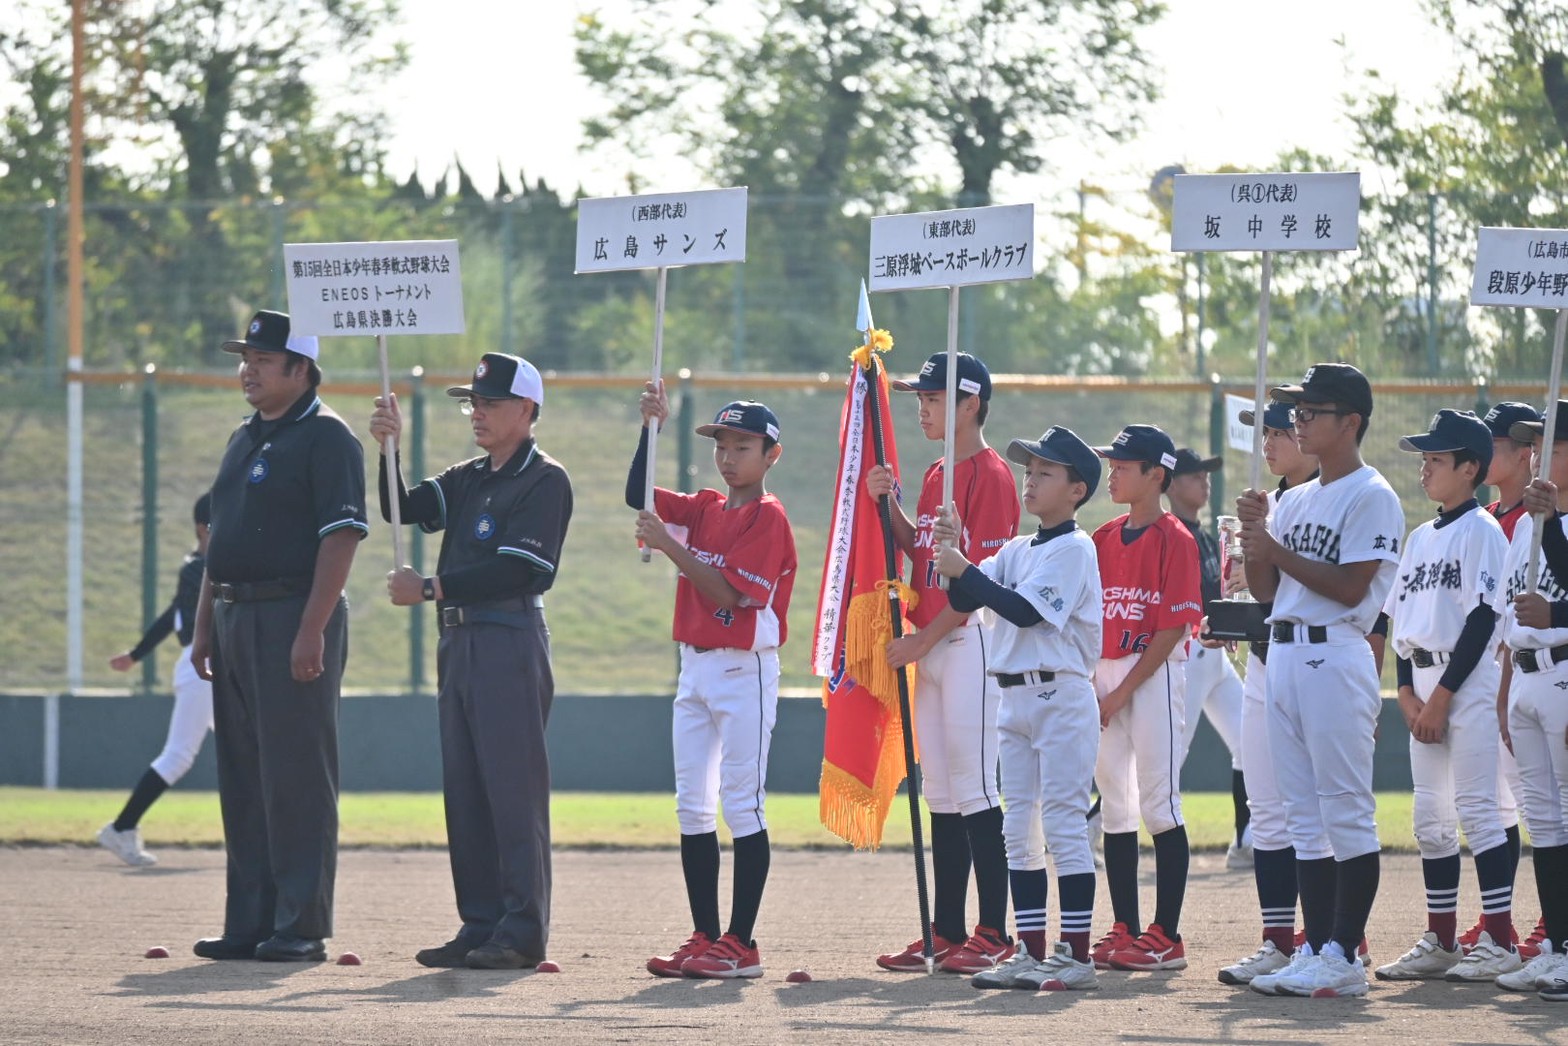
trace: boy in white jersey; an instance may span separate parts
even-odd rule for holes
[[[1101,644],[1101,587],[1094,544],[1076,525],[1075,513],[1098,485],[1101,468],[1093,450],[1068,429],[1053,426],[1039,441],[1012,440],[1007,458],[1024,466],[1023,504],[1041,522],[1036,533],[1011,539],[994,555],[973,567],[954,545],[964,523],[945,511],[934,529],[937,542],[952,542],[937,553],[937,570],[953,580],[948,599],[955,610],[966,612],[984,607],[993,623],[993,649],[989,667],[1002,691],[998,728],[1007,858],[1019,943],[1012,957],[973,977],[975,987],[1050,990],[1092,989],[1099,987],[1089,949],[1094,889],[1094,866],[1086,824],[1099,735],[1099,709],[1092,679]],[[1047,844],[1056,867],[1060,909],[1060,939],[1046,956]]]
[[[1525,491],[1526,516],[1517,523],[1505,563],[1507,605],[1503,616],[1503,636],[1512,664],[1505,668],[1507,711],[1504,739],[1510,743],[1519,769],[1523,815],[1531,834],[1535,877],[1545,931],[1538,954],[1516,971],[1498,976],[1496,985],[1510,991],[1537,991],[1547,1001],[1568,1001],[1568,812],[1568,660],[1568,537],[1564,531],[1564,512],[1568,510],[1568,401],[1558,401],[1549,482],[1535,481]],[[1538,447],[1544,436],[1545,422],[1518,422],[1510,430],[1515,439],[1532,439]],[[1543,527],[1537,581],[1532,591],[1527,581],[1533,530]]]
[[[1237,500],[1248,587],[1259,601],[1273,601],[1266,695],[1270,750],[1296,856],[1297,878],[1306,939],[1288,967],[1250,982],[1261,993],[1327,997],[1366,994],[1366,970],[1356,954],[1377,889],[1380,869],[1372,779],[1374,733],[1381,704],[1378,673],[1367,637],[1394,581],[1404,524],[1400,501],[1384,479],[1361,459],[1360,447],[1374,403],[1366,376],[1349,364],[1327,363],[1311,367],[1300,385],[1276,387],[1273,398],[1293,403],[1292,418],[1300,448],[1319,457],[1320,478],[1285,493],[1270,518],[1268,494],[1250,489]]]
[[[1445,409],[1436,414],[1427,433],[1402,438],[1400,449],[1422,455],[1420,482],[1428,497],[1440,505],[1438,517],[1419,526],[1406,540],[1396,580],[1384,608],[1392,621],[1391,641],[1397,656],[1399,705],[1411,733],[1410,757],[1414,788],[1414,826],[1421,855],[1428,914],[1428,929],[1405,955],[1375,971],[1380,980],[1446,979],[1452,981],[1489,981],[1522,965],[1512,945],[1512,869],[1497,796],[1498,754],[1495,696],[1501,672],[1492,654],[1506,541],[1495,518],[1481,510],[1474,493],[1487,472],[1493,450],[1491,432],[1474,413]],[[1458,948],[1457,910],[1460,872],[1459,831],[1461,824],[1475,859],[1485,926],[1467,955]]]

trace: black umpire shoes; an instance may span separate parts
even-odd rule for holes
[[[416,953],[415,961],[424,966],[434,968],[467,968],[466,958],[474,946],[459,938],[437,947],[423,949]]]
[[[510,947],[490,941],[468,952],[465,961],[466,966],[473,969],[512,970],[536,967],[540,959],[528,956]]]
[[[276,962],[317,962],[326,960],[326,949],[322,940],[296,937],[288,935],[278,934],[255,946],[254,956],[257,960]]]
[[[255,958],[258,942],[248,939],[225,936],[200,939],[194,944],[193,951],[197,957],[214,960],[239,960]]]

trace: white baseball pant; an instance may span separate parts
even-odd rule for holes
[[[1462,826],[1472,853],[1482,853],[1505,843],[1497,790],[1499,777],[1496,696],[1501,670],[1495,661],[1484,659],[1453,695],[1444,741],[1427,745],[1411,737],[1409,745],[1414,791],[1413,822],[1418,846],[1423,859],[1447,858],[1459,854],[1459,830]],[[1415,694],[1424,701],[1441,679],[1446,665],[1413,668]]]
[[[1266,666],[1255,654],[1249,653],[1243,695],[1241,747],[1243,770],[1246,775],[1249,812],[1249,829],[1255,849],[1270,851],[1284,850],[1292,846],[1284,803],[1277,784],[1270,750],[1266,701]]]
[[[1131,702],[1109,720],[1101,735],[1095,777],[1102,800],[1103,831],[1108,835],[1137,831],[1140,817],[1151,835],[1157,835],[1183,824],[1179,778],[1184,730],[1184,679],[1181,669],[1167,660],[1134,692]],[[1123,681],[1138,661],[1135,657],[1099,660],[1094,681],[1097,696],[1105,696]]]
[[[928,808],[932,813],[969,815],[1002,805],[997,785],[998,740],[997,727],[1000,690],[994,677],[987,674],[989,636],[975,619],[948,632],[918,664],[913,709],[923,789]]]
[[[1232,770],[1242,770],[1241,747],[1241,722],[1243,703],[1243,684],[1225,650],[1205,648],[1195,641],[1190,644],[1190,656],[1184,664],[1184,730],[1181,762],[1184,763],[1197,730],[1201,711],[1221,738],[1231,756]]]
[[[1095,872],[1089,840],[1087,819],[1100,732],[1098,706],[1092,683],[1085,677],[1060,674],[1050,683],[1003,689],[998,721],[1002,792],[1004,799],[1003,828],[1010,870],[1044,870],[1047,847],[1055,863],[1057,877]]]
[[[212,684],[198,675],[191,660],[190,646],[183,648],[174,665],[172,680],[174,702],[164,747],[150,766],[166,784],[173,785],[187,773],[193,764],[207,735],[213,728],[213,709]]]
[[[1551,666],[1540,672],[1526,673],[1515,667],[1509,694],[1509,730],[1520,775],[1522,810],[1534,847],[1568,846],[1568,737],[1568,663]]]
[[[771,736],[776,720],[780,670],[777,648],[755,651],[721,648],[701,652],[683,643],[672,723],[677,812],[681,834],[689,835],[715,832],[721,799],[724,819],[734,837],[744,837],[765,830],[765,782]]]
[[[1299,860],[1316,860],[1332,856],[1340,862],[1379,850],[1372,785],[1374,734],[1382,700],[1372,650],[1359,630],[1348,626],[1331,626],[1327,643],[1271,643],[1267,668],[1267,696],[1269,745],[1277,786],[1283,798],[1290,836]]]

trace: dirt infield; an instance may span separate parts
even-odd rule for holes
[[[1481,986],[1378,984],[1365,1000],[1271,999],[1216,983],[1216,968],[1255,948],[1257,915],[1249,874],[1226,872],[1220,855],[1196,855],[1183,927],[1192,966],[1175,974],[1102,974],[1102,991],[1069,995],[974,991],[963,978],[885,975],[870,961],[875,952],[908,941],[916,922],[910,854],[777,853],[759,928],[766,977],[746,983],[657,980],[642,972],[644,957],[674,946],[689,931],[675,853],[568,852],[557,855],[553,954],[562,974],[426,970],[411,961],[414,950],[441,942],[455,929],[445,857],[440,852],[345,852],[338,881],[338,932],[330,951],[357,951],[362,967],[203,962],[189,954],[193,940],[219,930],[224,878],[221,852],[168,850],[154,870],[128,870],[96,849],[0,848],[0,913],[7,933],[0,959],[0,1041],[30,1043],[403,1043],[511,1041],[784,1043],[954,1039],[982,1031],[1001,1041],[1158,1043],[1271,1042],[1568,1043],[1568,1007]],[[1419,860],[1399,855],[1385,860],[1382,888],[1369,933],[1377,962],[1403,951],[1423,927]],[[1526,861],[1523,915],[1536,916]],[[1467,877],[1462,916],[1476,911],[1475,889]],[[809,968],[813,983],[786,984],[786,972]],[[171,959],[143,959],[152,945],[167,945]]]

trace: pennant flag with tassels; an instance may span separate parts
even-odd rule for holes
[[[885,545],[878,503],[864,492],[864,473],[879,461],[870,419],[867,389],[871,388],[882,418],[883,461],[898,474],[897,452],[889,412],[889,383],[878,354],[892,347],[888,332],[870,329],[869,310],[862,306],[868,342],[851,355],[854,365],[841,418],[839,466],[814,639],[813,672],[822,677],[826,724],[820,790],[820,818],[825,827],[861,850],[879,847],[889,809],[905,774],[897,672],[887,666],[886,648],[892,637],[888,589],[897,583],[906,609],[916,597],[905,584],[887,579]],[[902,574],[902,554],[895,558],[896,573]],[[913,688],[914,665],[907,669]]]

